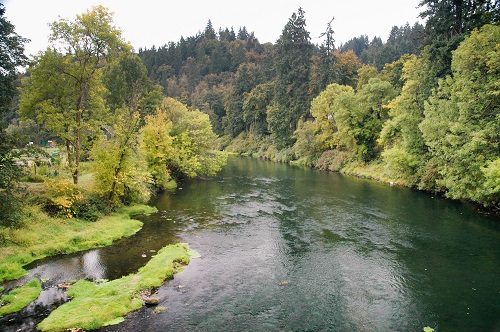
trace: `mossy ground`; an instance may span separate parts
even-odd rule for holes
[[[26,274],[24,266],[38,259],[59,254],[67,254],[109,245],[116,239],[133,235],[142,228],[142,222],[130,218],[131,215],[154,212],[155,208],[143,205],[137,205],[130,207],[125,207],[116,213],[102,218],[95,222],[89,222],[76,219],[66,219],[52,218],[35,207],[27,208],[24,222],[20,228],[16,229],[6,228],[0,231],[2,242],[0,246],[0,282],[17,279]]]
[[[178,272],[184,264],[189,262],[191,253],[185,244],[168,245],[162,249],[143,267],[135,274],[130,275],[111,281],[98,284],[87,280],[80,280],[69,288],[68,293],[72,300],[61,306],[54,311],[43,321],[38,325],[38,329],[45,331],[65,331],[72,328],[80,328],[86,330],[96,329],[103,326],[120,323],[125,315],[141,307],[143,303],[141,295],[144,291],[161,286],[166,280],[172,278],[174,273]]]

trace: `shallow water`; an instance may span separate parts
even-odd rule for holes
[[[403,188],[393,187],[370,181],[246,158],[230,158],[228,166],[214,179],[189,181],[173,194],[160,195],[154,202],[160,212],[140,219],[145,222],[144,229],[133,237],[120,241],[114,246],[77,255],[42,261],[33,266],[31,275],[58,281],[78,278],[111,279],[136,271],[157,250],[169,243],[187,242],[203,257],[193,260],[185,270],[158,290],[160,303],[158,308],[144,308],[130,315],[123,324],[102,329],[108,331],[420,331],[427,325],[440,331],[500,331],[500,219],[480,213],[471,206]]]

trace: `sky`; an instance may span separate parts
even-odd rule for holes
[[[336,47],[359,35],[367,35],[371,41],[376,35],[386,41],[392,26],[412,25],[417,21],[424,23],[417,17],[422,8],[417,8],[419,0],[274,0],[258,0],[242,1],[214,0],[210,1],[186,0],[43,0],[0,0],[6,6],[5,18],[15,25],[16,33],[32,41],[24,46],[27,55],[34,55],[48,46],[49,24],[61,18],[73,20],[76,16],[97,5],[102,5],[114,13],[114,24],[122,30],[124,39],[130,42],[136,51],[140,48],[150,48],[154,45],[158,47],[171,41],[178,42],[181,37],[191,37],[204,30],[209,20],[217,32],[219,28],[233,27],[236,34],[240,27],[245,26],[248,32],[253,32],[261,43],[270,42],[275,43],[292,14],[302,7],[305,12],[306,28],[309,32],[313,43],[320,44],[322,40],[319,36],[325,31],[328,23],[334,18],[332,25]]]

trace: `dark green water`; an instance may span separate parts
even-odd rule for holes
[[[151,217],[156,224],[159,220],[180,230],[177,235],[200,253],[202,258],[193,260],[185,271],[160,289],[161,306],[168,309],[155,315],[150,308],[131,315],[124,324],[106,329],[112,331],[422,331],[423,327],[429,326],[439,331],[500,331],[500,221],[496,218],[479,213],[469,206],[402,188],[391,187],[370,181],[245,158],[231,158],[229,164],[216,179],[190,182],[175,194],[159,196],[155,203],[161,213]]]
[[[421,331],[426,325],[441,331],[500,331],[500,219],[480,213],[469,205],[431,196],[427,194],[355,178],[251,159],[233,157],[217,178],[185,182],[175,193],[158,196],[154,203],[159,208],[159,213],[143,218],[145,228],[134,237],[120,241],[114,246],[82,254],[38,262],[29,275],[60,280],[84,277],[112,279],[136,271],[156,250],[171,242],[187,242],[203,256],[193,260],[186,269],[158,291],[160,306],[167,309],[155,314],[152,308],[144,308],[130,315],[125,322],[101,331]]]

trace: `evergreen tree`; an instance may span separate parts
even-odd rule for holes
[[[311,82],[316,86],[313,88],[318,93],[326,88],[330,84],[334,82],[336,75],[334,66],[335,60],[335,55],[333,51],[335,50],[335,40],[333,36],[334,34],[332,27],[333,17],[332,20],[327,24],[327,28],[325,32],[320,35],[320,37],[324,37],[324,41],[319,48],[319,58],[315,67],[314,66],[315,71],[316,83]]]
[[[312,97],[309,92],[310,82],[311,59],[312,55],[313,47],[310,41],[309,33],[306,29],[306,25],[303,8],[299,8],[296,14],[294,13],[285,26],[281,35],[276,44],[274,57],[276,70],[275,101],[280,112],[273,112],[273,114],[281,114],[286,111],[291,115],[283,118],[283,121],[289,121],[281,126],[287,126],[291,129],[287,131],[282,131],[282,134],[291,133],[295,130],[299,119],[308,117],[309,112],[310,102]],[[292,138],[288,137],[279,140],[282,142],[290,142]]]

